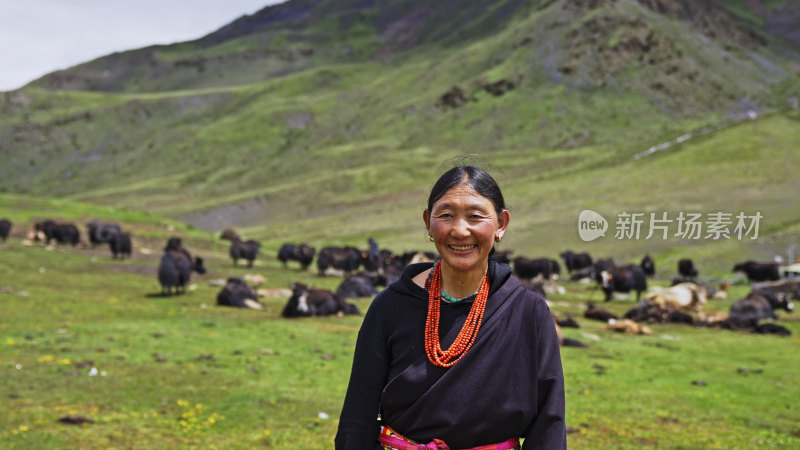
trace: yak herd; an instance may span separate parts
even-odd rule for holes
[[[617,293],[635,293],[636,306],[621,317],[590,303],[583,317],[608,322],[610,328],[628,332],[641,332],[648,327],[638,324],[671,322],[784,335],[790,334],[789,330],[769,320],[777,318],[776,310],[793,311],[793,300],[800,298],[800,280],[782,275],[779,264],[748,261],[735,264],[732,271],[745,274],[753,289],[744,298],[732,304],[728,313],[704,311],[704,306],[710,299],[724,297],[729,284],[713,287],[699,281],[699,271],[691,259],[680,259],[670,287],[648,286],[648,279],[655,274],[655,262],[646,254],[639,263],[619,265],[611,258],[593,258],[589,254],[566,251],[560,254],[560,261],[548,258],[511,257],[511,251],[495,251],[492,258],[512,266],[513,273],[526,287],[547,297],[547,292],[562,275],[561,264],[570,280],[593,284],[602,291],[605,302],[611,301]],[[370,237],[366,250],[351,246],[315,248],[306,244],[283,244],[277,254],[277,260],[287,269],[290,262],[297,262],[301,271],[307,271],[315,260],[318,275],[338,274],[345,276],[335,291],[314,288],[300,283],[291,285],[291,295],[282,312],[282,317],[359,314],[357,307],[346,299],[371,297],[399,278],[404,268],[413,262],[432,261],[439,256],[430,252],[406,252],[399,255],[382,248]],[[192,272],[205,273],[204,261],[184,247],[179,237],[170,237],[166,243],[157,270],[162,296],[185,293]],[[94,220],[85,225],[90,246],[108,245],[112,258],[130,258],[132,253],[131,237],[116,224]],[[75,246],[81,243],[80,232],[74,224],[56,222],[50,219],[34,223],[28,239]],[[238,307],[261,308],[258,292],[240,278],[228,278],[217,297],[217,305]],[[235,267],[242,258],[250,269],[261,251],[259,242],[254,240],[243,241],[235,231],[228,229],[220,237],[230,241],[229,254]],[[8,219],[0,219],[0,239],[5,242],[13,224]],[[579,326],[571,317],[555,319],[561,327]]]
[[[713,298],[725,298],[729,283],[724,283],[718,288],[699,282],[699,272],[691,259],[681,259],[677,265],[677,272],[668,288],[657,286],[648,287],[648,278],[655,276],[655,261],[646,254],[638,264],[619,265],[611,258],[593,259],[589,254],[566,251],[560,254],[561,262],[554,259],[544,258],[511,257],[511,252],[496,251],[491,258],[512,266],[513,273],[526,287],[547,297],[548,288],[562,275],[561,263],[565,266],[569,280],[593,283],[602,291],[605,302],[611,301],[616,293],[634,293],[638,305],[620,317],[593,305],[587,309],[585,317],[609,322],[609,329],[631,332],[631,324],[663,322],[684,323],[701,326],[787,335],[791,332],[784,327],[768,321],[777,318],[776,310],[793,311],[793,299],[800,298],[800,280],[781,277],[780,268],[776,263],[743,262],[735,265],[733,271],[744,273],[752,286],[751,292],[744,298],[734,303],[728,313],[713,313],[702,310],[706,303]],[[368,250],[363,250],[353,247],[325,247],[317,255],[317,271],[321,276],[333,268],[347,275],[335,292],[316,290],[313,296],[304,285],[293,285],[293,296],[283,313],[285,317],[318,314],[317,310],[305,303],[312,298],[325,298],[332,303],[348,297],[370,297],[378,293],[380,288],[399,278],[404,266],[416,261],[435,260],[436,254],[417,252],[394,255],[388,250],[378,250],[374,241],[370,238]],[[316,251],[306,244],[283,244],[278,253],[278,258],[286,268],[289,261],[298,261],[301,270],[305,270],[312,264]],[[560,327],[579,326],[569,317],[564,319],[554,318]],[[336,307],[324,309],[347,313],[345,302]]]

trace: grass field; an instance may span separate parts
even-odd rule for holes
[[[286,297],[266,298],[264,310],[240,310],[215,306],[216,288],[208,281],[255,272],[266,276],[268,288],[286,288],[295,280],[334,290],[340,279],[281,267],[271,252],[264,251],[253,270],[232,267],[225,242],[210,238],[208,234],[146,214],[127,210],[122,228],[134,231],[135,258],[115,262],[105,248],[25,246],[17,235],[0,247],[0,363],[0,448],[331,448],[349,374],[353,348],[361,317],[286,319],[279,317]],[[567,422],[575,431],[568,436],[570,448],[797,448],[800,444],[797,398],[800,393],[800,317],[782,313],[780,322],[794,332],[789,338],[674,325],[651,325],[653,336],[629,336],[602,330],[602,323],[581,318],[587,301],[601,301],[601,293],[587,284],[566,283],[567,293],[551,297],[554,312],[576,316],[583,329],[565,329],[566,335],[589,344],[589,348],[562,348],[567,392]],[[194,277],[190,293],[170,299],[151,295],[160,291],[155,275],[160,246],[171,233],[181,235],[193,253],[206,257],[207,275]],[[31,201],[32,210],[15,209],[18,219],[50,204],[49,214],[62,217],[71,209],[77,222],[105,211],[105,207],[61,208],[48,201]],[[707,309],[726,310],[732,301],[745,295],[749,287],[736,283],[728,300],[713,301]],[[85,425],[64,425],[57,420],[73,413],[95,421]],[[620,314],[633,306],[633,300],[618,300],[602,305]],[[656,284],[666,284],[670,270],[661,268]],[[364,312],[369,299],[355,301]]]
[[[307,22],[287,21],[238,38],[191,42],[111,55],[61,74],[68,90],[90,87],[79,79],[96,79],[101,92],[50,90],[40,83],[0,95],[0,216],[15,223],[10,241],[0,244],[0,448],[331,448],[361,317],[281,319],[285,295],[263,299],[267,308],[258,311],[217,308],[214,281],[254,271],[267,277],[266,288],[285,289],[297,280],[333,290],[341,279],[280,267],[274,256],[284,242],[364,247],[369,236],[392,251],[430,250],[421,218],[430,186],[454,162],[479,163],[498,179],[512,215],[509,231],[500,248],[518,256],[555,258],[567,248],[630,264],[648,253],[656,260],[657,284],[668,284],[680,258],[692,258],[706,283],[732,282],[729,298],[707,306],[724,311],[750,289],[731,267],[743,260],[797,259],[800,245],[800,125],[797,47],[770,34],[749,0],[727,1],[730,17],[703,3],[691,19],[657,10],[679,2],[615,2],[537,1],[518,8],[520,2],[442,4],[432,8],[420,2],[318,2]],[[601,330],[603,324],[580,319],[588,301],[600,301],[600,292],[582,283],[565,283],[566,293],[551,296],[553,311],[578,317],[584,328],[564,330],[590,347],[563,349],[571,448],[800,448],[800,349],[800,318],[784,313],[779,321],[794,332],[787,338],[672,325],[653,325],[652,336],[626,336]],[[623,213],[761,214],[758,239],[614,238],[615,219]],[[82,231],[92,218],[118,222],[133,235],[134,259],[115,262],[106,249],[29,246],[22,241],[32,223],[48,218],[76,223]],[[188,294],[172,298],[157,297],[156,267],[165,240],[177,234],[209,269]],[[218,232],[228,227],[263,245],[254,269],[234,268]],[[603,215],[611,225],[607,237],[584,243],[576,232],[577,215],[586,208]],[[445,106],[441,98],[456,87],[467,93],[464,104]],[[74,414],[94,419],[90,425],[63,425],[57,419]],[[616,300],[605,306],[621,314],[633,306],[633,300]],[[498,81],[514,85],[502,94],[485,89]],[[634,157],[664,142],[672,145],[642,158]],[[409,8],[436,12],[406,16]],[[763,2],[768,11],[788,2]],[[371,299],[359,299],[356,304],[365,312]],[[763,31],[767,43],[750,42]]]

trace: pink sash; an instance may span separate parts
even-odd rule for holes
[[[400,450],[416,450],[420,449],[443,450],[456,450],[450,448],[445,442],[439,439],[435,439],[426,445],[418,444],[403,437],[390,428],[383,426],[377,440],[383,445],[385,449]],[[499,443],[475,447],[462,450],[505,450],[518,449],[520,445],[518,438],[511,438],[506,441]]]

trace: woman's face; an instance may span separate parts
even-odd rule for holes
[[[433,238],[438,252],[442,258],[442,264],[459,271],[484,270],[488,261],[488,257],[496,238],[502,238],[509,223],[509,213],[505,210],[498,215],[491,200],[479,194],[467,185],[463,184],[447,191],[439,200],[434,203],[431,210],[425,210],[423,217],[429,233]]]

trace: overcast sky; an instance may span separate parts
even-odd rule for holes
[[[76,65],[116,51],[130,50],[154,44],[166,44],[199,38],[229,23],[240,16],[253,13],[268,5],[282,2],[282,0],[0,0],[0,91],[14,90],[47,73]]]

